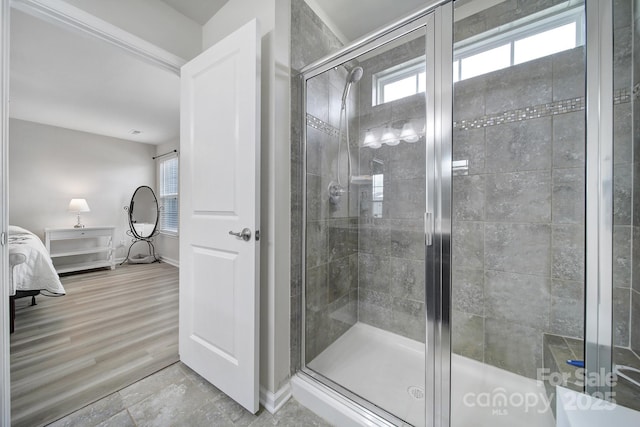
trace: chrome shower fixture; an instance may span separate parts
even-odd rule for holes
[[[358,82],[362,78],[363,74],[363,68],[359,66],[352,68],[347,77],[345,86],[342,97],[342,107],[344,110],[346,103],[346,97],[347,99],[352,84]]]
[[[340,178],[342,142],[343,134],[346,140],[347,162],[348,166],[347,175],[347,181],[351,181],[351,154],[349,144],[349,129],[347,105],[346,101],[353,83],[357,83],[363,77],[364,71],[362,67],[356,66],[350,70],[347,76],[342,96],[342,100],[340,112],[340,121],[338,129],[338,149],[337,160],[336,181],[332,181],[329,185],[328,190],[330,203],[335,206],[338,205],[343,194],[348,193],[348,188],[343,187]],[[343,132],[344,125],[344,134]]]

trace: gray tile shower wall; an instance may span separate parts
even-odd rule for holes
[[[364,72],[360,85],[357,114],[352,123],[354,150],[359,153],[357,173],[366,176],[383,175],[383,183],[382,209],[374,214],[372,197],[373,188],[371,183],[358,185],[359,201],[359,252],[358,311],[359,321],[421,342],[425,342],[425,256],[423,215],[425,211],[425,144],[422,138],[415,143],[402,142],[394,146],[384,145],[377,149],[361,146],[367,131],[373,128],[379,129],[387,125],[400,129],[406,120],[417,119],[424,123],[425,111],[424,93],[385,103],[374,105],[373,92],[374,74],[425,55],[425,32],[419,31],[397,47],[382,52],[361,62]]]
[[[634,147],[633,124],[633,101],[630,95],[627,101],[614,104],[614,193],[613,220],[614,224],[613,237],[613,311],[614,345],[628,348],[631,344],[631,313],[633,309],[632,286],[632,246],[634,230],[634,178]],[[614,19],[613,80],[614,89],[626,89],[632,92],[633,70],[632,65],[633,13],[631,0],[613,0]]]
[[[454,29],[454,43],[486,31],[509,23],[515,20],[561,3],[565,3],[567,0],[542,0],[534,1],[512,0],[505,0],[496,5],[471,16],[457,23]]]
[[[452,277],[453,295],[453,350],[457,353],[533,378],[542,364],[542,336],[546,332],[579,337],[583,335],[584,241],[584,103],[579,102],[569,109],[563,101],[584,99],[584,84],[566,84],[570,79],[579,80],[584,71],[584,51],[583,47],[455,83],[454,89],[453,160],[469,160],[469,175],[453,177]],[[486,121],[486,116],[508,117],[511,111],[528,111],[514,120]],[[471,122],[482,123],[476,127],[465,125]]]
[[[348,184],[348,164],[346,144],[339,145],[339,138],[346,128],[341,121],[341,101],[347,75],[347,68],[340,67],[308,80],[307,95],[306,184],[306,307],[305,356],[308,363],[357,321],[358,243],[358,227],[357,218],[349,219],[349,204],[351,193],[344,194],[338,203],[332,203],[327,192],[331,182],[340,181],[345,188]],[[352,87],[353,96],[358,91]]]
[[[633,36],[633,46],[631,66],[633,87],[632,106],[632,129],[633,169],[632,192],[632,227],[631,237],[632,241],[631,272],[632,279],[631,283],[630,338],[630,347],[636,354],[640,354],[640,110],[638,106],[640,90],[640,6],[637,2],[633,2],[633,12],[626,15],[633,18],[632,32]],[[624,8],[621,12],[625,12]]]
[[[454,351],[534,378],[542,357],[539,343],[544,332],[579,338],[583,337],[584,309],[584,215],[585,207],[584,48],[576,49],[457,83],[454,90],[454,160],[469,159],[469,177],[454,177],[453,202],[453,343]],[[640,272],[640,257],[636,248],[640,247],[640,203],[635,195],[639,188],[638,109],[632,107],[640,80],[640,70],[633,64],[640,41],[637,24],[640,17],[629,0],[614,0],[614,337],[616,346],[634,346],[633,316],[639,321],[640,289],[633,273]],[[528,2],[509,0],[455,24],[453,37],[458,41],[556,4],[562,1]],[[635,331],[636,346],[640,348],[640,332]]]
[[[340,48],[342,44],[303,0],[292,0],[291,14],[292,122],[291,169],[292,197],[291,324],[291,369],[294,373],[301,367],[300,352],[304,341],[306,358],[309,362],[357,321],[357,280],[358,276],[357,235],[357,219],[350,219],[347,202],[334,205],[329,202],[327,190],[330,182],[336,180],[341,97],[348,71],[343,66],[312,79],[308,82],[306,112],[312,120],[312,125],[307,127],[306,156],[307,171],[306,206],[306,272],[302,270],[303,228],[303,166],[304,162],[301,139],[306,120],[302,115],[300,100],[301,83],[299,72],[302,67]],[[340,169],[344,171],[340,179],[346,181],[346,154],[343,145]],[[306,280],[306,306],[302,298],[303,276]],[[301,331],[303,307],[306,314],[306,331]]]

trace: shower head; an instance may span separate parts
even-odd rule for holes
[[[363,74],[363,68],[359,66],[357,66],[352,69],[349,73],[347,78],[347,82],[349,83],[353,83],[357,82],[362,78]]]
[[[349,93],[352,84],[358,82],[362,78],[363,74],[363,68],[359,66],[352,68],[347,77],[345,86],[342,97],[342,109],[346,104],[346,99]]]

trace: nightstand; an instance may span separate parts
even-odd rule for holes
[[[96,226],[80,228],[45,228],[45,245],[51,257],[57,272],[63,273],[105,267],[115,269],[115,251],[114,247],[115,235],[115,226]]]

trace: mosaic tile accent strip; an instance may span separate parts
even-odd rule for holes
[[[614,91],[614,105],[626,103],[631,102],[632,96],[632,90],[629,88],[624,88],[626,89],[621,89]],[[633,91],[637,90],[634,87]]]
[[[496,114],[483,116],[478,118],[458,121],[454,121],[454,128],[462,130],[468,130],[481,128],[519,121],[527,120],[585,110],[585,97],[578,97],[569,99],[512,110]],[[614,93],[614,105],[631,102],[632,98],[632,90],[628,88],[616,90]],[[640,84],[633,88],[633,96],[635,97],[640,90]]]
[[[470,119],[458,121],[454,121],[453,127],[462,130],[469,130],[519,121],[523,121],[532,119],[585,110],[585,97],[578,97],[569,99],[512,110],[496,114],[483,116],[475,119]],[[338,138],[339,134],[339,129],[310,114],[306,114],[306,124],[311,127],[320,131],[332,137]],[[619,89],[614,92],[614,105],[622,104],[631,102],[633,98],[637,98],[640,93],[640,82],[632,88]]]
[[[320,131],[332,137],[339,138],[339,129],[308,113],[306,115],[306,124],[311,127]]]
[[[508,123],[527,120],[584,110],[585,106],[585,98],[583,97],[569,99],[512,110],[496,114],[483,116],[475,119],[456,121],[454,123],[454,128],[465,130],[475,129]]]

